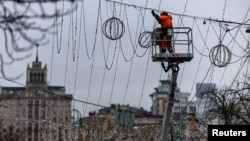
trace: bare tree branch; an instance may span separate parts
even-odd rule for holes
[[[249,84],[239,83],[237,83],[235,87],[225,88],[224,90],[209,92],[210,93],[205,93],[204,98],[206,98],[210,99],[213,106],[210,108],[215,109],[215,110],[218,115],[217,119],[218,118],[222,119],[226,125],[235,124],[250,124],[250,109],[249,111],[250,105],[250,97],[249,93],[250,89]],[[239,85],[242,84],[244,85]]]
[[[58,22],[58,17],[66,16],[75,11],[77,6],[73,2],[75,0],[4,0],[0,0],[0,33],[3,33],[4,40],[5,52],[1,51],[0,56],[1,69],[0,74],[4,77],[10,79],[19,79],[21,75],[11,78],[6,76],[5,69],[5,65],[13,65],[15,62],[24,60],[31,56],[31,52],[34,47],[38,44],[41,46],[46,45],[50,42],[46,35],[56,34],[52,29],[62,24],[62,23]],[[64,4],[64,2],[68,2],[75,5],[70,8],[66,9],[60,9],[54,6],[54,9],[46,9],[47,5],[51,6],[56,5],[60,3],[60,2]],[[20,55],[23,57],[15,57]]]

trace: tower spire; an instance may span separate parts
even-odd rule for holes
[[[38,46],[40,45],[36,44],[37,49],[36,52],[36,60],[34,61],[38,62]]]

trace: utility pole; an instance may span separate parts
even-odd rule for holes
[[[174,102],[175,90],[177,84],[176,81],[177,81],[178,69],[177,71],[178,65],[177,67],[173,66],[172,69],[172,76],[170,84],[170,92],[168,96],[168,102],[166,102],[166,106],[167,108],[165,110],[162,128],[162,131],[163,129],[162,134],[161,141],[170,141],[168,136],[169,134],[170,120],[171,114],[172,116],[172,110]]]

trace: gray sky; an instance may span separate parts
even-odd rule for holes
[[[151,0],[147,1],[137,0],[115,0],[113,1],[129,4],[125,5],[115,4],[102,0],[100,6],[101,13],[98,19],[98,0],[85,1],[78,3],[78,11],[69,16],[64,17],[62,31],[60,26],[57,27],[58,34],[54,36],[47,36],[50,40],[50,44],[39,47],[39,60],[48,66],[48,80],[51,85],[56,85],[65,86],[67,93],[73,94],[76,99],[106,106],[112,103],[129,104],[130,106],[141,107],[150,111],[151,104],[151,100],[149,96],[159,84],[159,79],[168,79],[168,74],[162,72],[160,63],[156,62],[152,62],[150,51],[140,47],[137,43],[139,34],[145,31],[152,31],[154,27],[159,26],[151,15],[151,8],[157,10],[166,10],[173,14],[173,18],[174,26],[189,27],[193,28],[194,56],[193,61],[180,64],[180,69],[177,82],[182,92],[195,93],[195,84],[199,82],[210,83],[216,83],[220,88],[224,85],[230,85],[240,70],[239,77],[243,73],[247,71],[248,61],[240,69],[246,58],[241,58],[247,53],[242,50],[247,47],[247,42],[250,34],[245,33],[246,26],[240,26],[237,29],[238,24],[227,23],[230,31],[226,33],[222,43],[230,49],[233,53],[231,63],[225,67],[220,68],[216,67],[209,69],[211,64],[209,57],[209,52],[213,47],[218,45],[226,23],[222,22],[211,22],[211,20],[206,20],[206,24],[203,24],[204,19],[211,19],[219,21],[230,21],[240,23],[244,22],[250,19],[250,13],[249,13],[250,4],[249,0],[243,0],[239,1],[231,0],[189,0],[185,1],[167,0]],[[103,36],[101,26],[111,16],[114,15],[123,21],[125,28],[125,32],[120,40],[121,48],[117,42],[110,40]],[[16,63],[5,68],[8,76],[15,76],[26,72],[27,63],[28,64],[35,60],[35,55],[36,49],[32,50],[33,56],[24,61]],[[97,107],[76,102],[74,104],[82,113],[85,110],[97,110]],[[17,85],[1,79],[0,84],[4,86],[17,86]],[[16,81],[25,85],[25,76]],[[145,6],[150,9],[139,9]],[[43,20],[40,24],[47,24]],[[59,2],[58,7],[63,7]],[[188,15],[182,17],[181,14]],[[136,53],[132,52],[136,48]],[[54,39],[54,45],[52,44]]]

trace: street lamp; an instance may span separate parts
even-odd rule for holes
[[[250,26],[248,26],[246,30],[246,33],[250,33]]]

